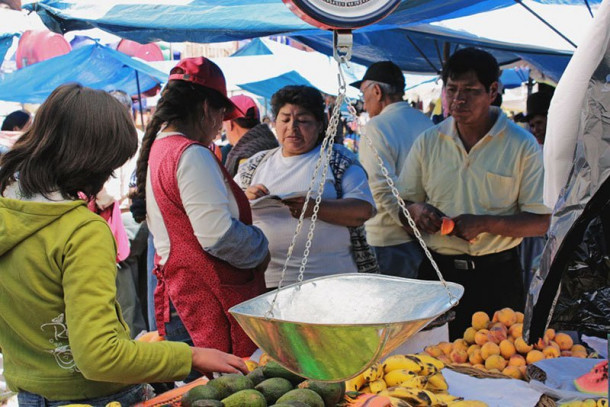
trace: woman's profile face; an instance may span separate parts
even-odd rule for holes
[[[203,144],[210,144],[222,130],[224,116],[226,111],[225,107],[217,109],[208,105],[204,108],[204,116],[200,122],[201,134],[201,138],[199,141]]]
[[[286,104],[280,108],[276,118],[276,130],[279,142],[282,146],[282,151],[284,156],[294,156],[306,153],[312,150],[317,143],[321,129],[322,123],[318,121],[312,113],[300,106],[292,104]]]

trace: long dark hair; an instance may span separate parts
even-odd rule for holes
[[[0,158],[0,194],[3,194],[7,186],[18,179],[21,193],[27,197],[39,193],[47,197],[54,191],[59,191],[65,199],[77,199],[80,191],[90,198],[96,195],[113,172],[135,154],[138,142],[135,127],[125,108],[116,100],[104,91],[87,88],[77,84],[62,85],[54,90],[38,110],[33,126],[20,137],[11,150]]]
[[[147,126],[143,140],[137,164],[137,190],[131,197],[144,200],[146,196],[146,176],[151,148],[161,127],[165,123],[169,124],[180,123],[192,123],[202,119],[202,105],[207,101],[210,106],[216,109],[232,107],[224,96],[215,90],[190,82],[179,80],[171,80],[166,85],[157,104],[156,110]]]

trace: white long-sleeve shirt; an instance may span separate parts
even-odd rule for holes
[[[210,150],[200,145],[192,145],[183,152],[179,162],[176,176],[181,199],[197,240],[205,251],[239,268],[251,268],[261,263],[267,252],[267,240],[261,230],[254,226],[246,225],[239,221],[239,209],[230,187]],[[168,232],[153,192],[149,169],[147,174],[146,191],[147,220],[149,229],[153,235],[155,248],[161,259],[160,264],[165,264],[170,254],[170,241]],[[166,137],[173,133],[160,133],[157,138]]]

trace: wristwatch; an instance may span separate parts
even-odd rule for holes
[[[389,14],[400,4],[401,0],[282,0],[291,11],[304,21],[316,27],[329,30],[344,29],[353,29],[372,24],[380,20]]]

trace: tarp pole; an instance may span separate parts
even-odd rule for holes
[[[593,13],[592,11],[588,0],[585,0],[585,4],[592,18],[594,17]]]
[[[145,131],[145,128],[143,116],[142,102],[140,84],[139,78],[139,74],[137,70],[135,70],[136,80],[138,95],[138,103],[141,121],[142,131]]]
[[[405,35],[408,40],[412,45],[426,61],[435,71],[437,74],[441,72],[430,60],[425,54],[416,44],[410,37],[409,35]]]
[[[516,3],[521,5],[522,6],[533,15],[556,33],[571,45],[575,48],[577,48],[577,45],[549,23],[543,18],[533,10],[522,2],[522,0],[514,0]]]

